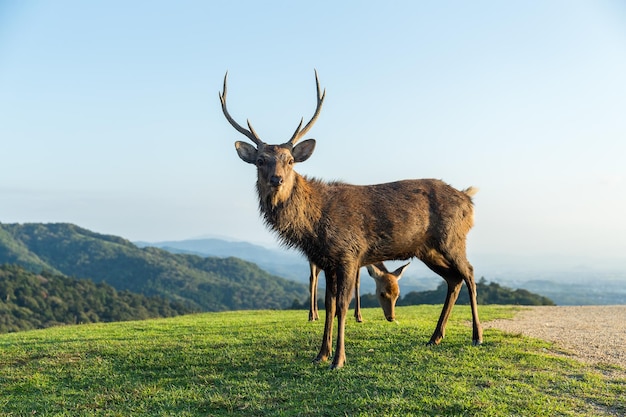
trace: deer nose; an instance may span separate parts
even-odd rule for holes
[[[386,316],[387,321],[391,322],[395,321],[395,317],[390,315],[391,316]]]
[[[283,179],[282,176],[272,175],[270,179],[270,185],[275,187],[280,185],[283,183]]]

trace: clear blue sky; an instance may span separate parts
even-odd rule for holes
[[[225,71],[229,70],[229,109],[242,124],[248,117],[263,140],[280,143],[289,138],[301,117],[310,118],[315,106],[314,67],[327,91],[324,109],[309,136],[318,139],[314,156],[295,168],[302,174],[363,184],[422,177],[440,178],[459,188],[476,185],[476,225],[469,237],[469,253],[494,253],[626,260],[626,3],[619,1],[346,1],[7,1],[0,1],[0,222],[70,222],[103,233],[119,235],[132,240],[175,240],[215,234],[255,242],[274,243],[275,239],[259,219],[254,191],[255,169],[237,158],[232,142],[243,139],[224,119],[217,99]]]

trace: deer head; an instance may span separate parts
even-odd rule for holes
[[[395,320],[395,305],[400,294],[400,291],[398,281],[401,277],[404,270],[410,263],[404,265],[392,272],[388,272],[383,263],[378,263],[373,265],[367,265],[366,267],[370,276],[375,280],[376,286],[376,295],[383,310],[386,319],[391,322]]]
[[[311,128],[319,116],[325,95],[325,90],[321,93],[317,72],[315,71],[317,94],[317,105],[314,115],[302,129],[303,118],[290,139],[285,143],[277,145],[270,145],[262,141],[254,130],[249,120],[247,122],[248,129],[241,126],[230,116],[226,106],[227,84],[227,72],[224,78],[223,92],[219,94],[223,112],[227,120],[235,129],[253,142],[256,147],[246,142],[236,141],[235,146],[240,159],[257,167],[257,186],[263,200],[270,201],[273,206],[287,199],[293,186],[295,174],[293,170],[294,163],[306,161],[313,153],[315,146],[315,139],[308,139],[299,144],[295,145]]]

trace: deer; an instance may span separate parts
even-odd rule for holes
[[[339,369],[346,364],[345,343],[346,317],[359,268],[386,260],[402,260],[417,258],[447,282],[447,293],[440,316],[428,345],[438,345],[444,337],[446,324],[464,282],[468,290],[472,317],[472,339],[474,346],[482,343],[482,329],[479,320],[473,269],[466,256],[466,238],[474,222],[474,205],[472,198],[478,190],[472,186],[461,191],[438,179],[408,179],[373,185],[357,185],[336,181],[325,181],[296,173],[294,165],[310,159],[316,145],[315,139],[300,140],[307,134],[319,117],[327,90],[321,91],[318,75],[315,69],[317,103],[313,116],[303,128],[303,117],[289,140],[278,144],[269,144],[261,140],[248,119],[246,129],[232,118],[226,106],[228,71],[224,77],[223,88],[219,95],[223,114],[233,128],[252,142],[235,141],[237,156],[244,162],[255,166],[257,174],[256,187],[260,214],[266,226],[276,234],[281,244],[288,248],[295,248],[325,272],[326,281],[325,302],[326,313],[321,347],[313,362],[317,364],[327,362],[331,357],[334,320],[337,316],[337,338],[330,369]]]
[[[392,272],[388,271],[384,264],[381,262],[366,266],[369,275],[375,280],[376,288],[376,296],[383,310],[386,319],[390,322],[395,322],[395,306],[400,294],[398,282],[401,278],[404,271],[411,262],[401,266]]]
[[[388,321],[395,321],[395,305],[400,293],[397,281],[401,278],[402,273],[409,263],[404,265],[393,272],[389,272],[383,263],[381,262],[374,265],[370,265],[366,266],[369,274],[375,281],[376,285],[376,294],[379,302]],[[317,289],[319,274],[322,271],[313,262],[309,262],[310,273],[309,282],[310,298],[309,321],[315,321],[319,319],[317,300]],[[361,311],[359,290],[360,284],[360,269],[356,277],[354,293],[355,301],[355,310],[354,315],[356,322],[361,323],[363,322]]]

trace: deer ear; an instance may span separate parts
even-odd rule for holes
[[[307,160],[312,154],[314,150],[316,143],[314,139],[308,139],[293,147],[292,154],[294,158],[295,162],[303,162]]]
[[[252,164],[256,164],[257,150],[255,147],[245,142],[240,141],[236,141],[235,146],[239,157],[245,162]]]
[[[398,281],[402,276],[402,274],[406,268],[410,263],[410,262],[398,268],[393,272],[392,273],[396,278]]]
[[[380,279],[384,274],[384,272],[374,265],[367,265],[366,268],[370,276],[376,280],[376,279]]]

